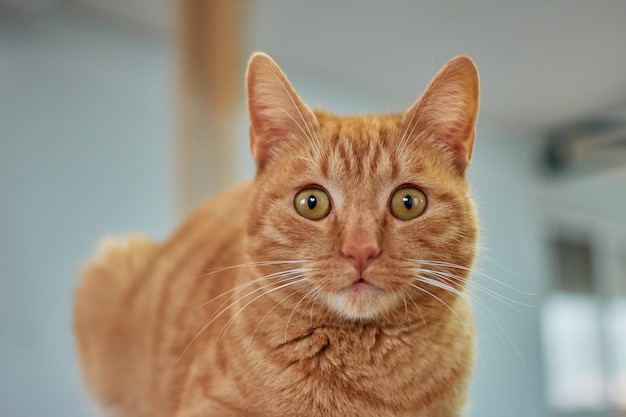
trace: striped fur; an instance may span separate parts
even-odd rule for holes
[[[254,180],[212,198],[194,212],[168,240],[160,245],[138,237],[108,242],[97,259],[87,262],[76,296],[75,329],[85,383],[103,407],[123,417],[300,416],[459,417],[463,413],[473,357],[474,339],[472,313],[464,291],[476,251],[477,220],[464,172],[471,156],[478,103],[478,80],[473,63],[466,57],[455,58],[438,74],[422,98],[404,114],[342,117],[308,109],[271,58],[259,53],[250,62],[247,81],[251,124],[251,149],[258,168]],[[420,188],[429,198],[424,214],[410,221],[400,221],[390,214],[389,201],[395,190],[407,183]],[[332,209],[327,217],[316,221],[305,219],[294,208],[294,194],[310,185],[323,189],[330,195]],[[376,247],[378,251],[364,271],[356,271],[344,248]],[[354,284],[360,277],[369,283],[362,291]],[[428,277],[420,276],[419,269],[434,270]]]

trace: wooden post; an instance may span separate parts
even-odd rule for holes
[[[235,176],[235,148],[236,120],[244,89],[242,47],[245,0],[176,0],[178,12],[178,49],[179,95],[177,153],[177,184],[179,213],[184,214],[214,193],[231,185]]]

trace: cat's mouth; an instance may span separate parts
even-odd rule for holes
[[[384,290],[369,280],[359,277],[344,287],[335,292],[328,294],[327,300],[331,308],[345,318],[353,320],[368,320],[373,319],[393,305],[395,298],[390,292]]]
[[[361,293],[368,294],[372,292],[382,292],[383,290],[364,278],[360,277],[352,283],[345,287],[340,290],[341,293],[354,293],[356,294]]]

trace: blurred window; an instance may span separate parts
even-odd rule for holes
[[[608,373],[608,394],[609,400],[616,409],[626,411],[626,297],[614,298],[605,309],[604,323],[606,328],[606,332],[608,353],[608,361],[607,365]]]
[[[621,255],[616,260],[602,244],[603,254],[592,243],[591,239],[579,236],[574,238],[560,235],[551,240],[551,251],[554,267],[554,293],[545,300],[541,314],[541,324],[546,380],[546,399],[552,407],[562,412],[598,411],[607,409],[626,411],[626,250],[618,251]],[[616,268],[602,268],[603,276],[594,265],[594,258],[615,264]],[[606,271],[614,271],[618,277],[604,276],[612,273]]]
[[[591,262],[592,255],[589,240],[585,238],[570,239],[560,236],[553,240],[553,253],[556,264],[556,284],[558,291],[591,294],[594,289],[593,276]]]

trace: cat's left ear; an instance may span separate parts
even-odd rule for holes
[[[479,103],[479,81],[477,69],[473,61],[468,56],[457,56],[448,62],[433,79],[420,99],[404,114],[403,123],[403,129],[407,134],[422,135],[436,141],[443,146],[459,174],[463,175],[470,161],[473,149],[475,125],[478,113]]]
[[[318,121],[313,113],[298,95],[280,68],[268,55],[261,53],[255,53],[249,61],[246,79],[249,115],[251,124],[250,129],[250,148],[259,172],[263,169],[266,164],[275,154],[288,145],[297,135],[311,135],[313,130],[318,127]]]

